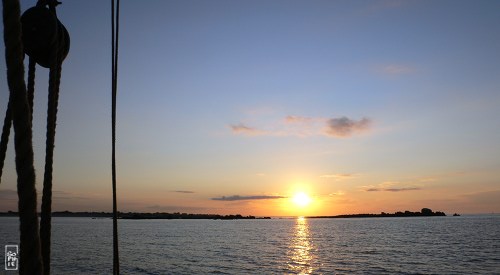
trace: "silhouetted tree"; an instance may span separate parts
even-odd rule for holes
[[[427,208],[422,208],[421,213],[424,215],[429,216],[427,215],[432,215],[433,213],[433,211],[431,209]]]

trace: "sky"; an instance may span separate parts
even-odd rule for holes
[[[325,215],[390,212],[427,208],[448,213],[500,213],[500,1],[301,1],[294,0],[252,1],[139,1],[121,0],[117,116],[117,141],[118,207],[120,211],[209,213],[269,216]],[[53,211],[111,211],[111,32],[110,3],[101,1],[65,1],[58,8],[58,16],[71,34],[71,50],[63,64],[54,160]],[[34,142],[37,189],[41,194],[44,162],[48,69],[37,67],[34,113]],[[12,132],[0,188],[0,211],[17,210],[16,180]],[[5,61],[2,53],[0,66],[0,114],[4,116],[8,98]],[[303,193],[311,199],[308,205],[293,202],[297,193]],[[36,1],[21,1],[22,12]]]

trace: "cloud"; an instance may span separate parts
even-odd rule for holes
[[[89,200],[89,197],[82,196],[71,192],[62,191],[58,190],[54,190],[52,191],[53,199],[55,200],[59,199],[74,200]],[[42,193],[40,191],[38,195],[41,197]]]
[[[416,185],[409,182],[389,181],[385,181],[377,185],[363,186],[362,185],[361,189],[368,192],[396,192],[413,191],[422,190],[422,189],[418,184]]]
[[[345,192],[341,191],[337,191],[337,192],[330,193],[329,196],[341,196],[345,195]]]
[[[343,138],[351,136],[357,133],[368,131],[371,127],[371,120],[365,117],[358,121],[345,116],[337,118],[311,117],[291,115],[287,115],[284,119],[277,123],[271,125],[266,129],[248,126],[242,123],[229,125],[229,127],[233,134],[253,136],[290,136],[305,137],[316,136],[339,137]]]
[[[234,125],[230,125],[231,130],[234,134],[249,135],[251,136],[264,135],[265,133],[266,132],[252,127],[247,126],[241,123],[240,124]]]
[[[462,195],[471,201],[478,204],[483,204],[496,205],[497,209],[500,207],[500,200],[497,199],[500,197],[500,190],[493,190],[489,191],[486,191],[467,194]]]
[[[57,190],[53,190],[52,193],[52,199],[55,200],[87,200],[88,198],[74,193],[63,191]],[[16,190],[8,189],[3,189],[5,190],[0,190],[0,200],[3,201],[13,200],[18,201],[18,197],[17,192]],[[41,201],[42,195],[42,193],[40,189],[37,193],[37,201]]]
[[[183,206],[171,205],[160,205],[156,204],[154,205],[147,206],[144,208],[148,210],[146,211],[154,211],[173,212],[206,212],[208,208],[200,207]]]
[[[344,117],[328,119],[326,123],[327,125],[324,131],[326,135],[330,136],[339,137],[346,137],[351,136],[355,133],[357,133],[369,130],[371,124],[371,120],[367,118],[363,118],[358,121],[350,119],[344,116]]]
[[[345,173],[346,174],[338,173],[336,174],[329,174],[321,175],[318,177],[323,178],[332,178],[338,181],[346,179],[349,179],[355,177],[357,176],[355,174],[351,174]]]
[[[299,116],[289,115],[285,117],[285,122],[288,123],[309,123],[315,120],[314,118]]]
[[[191,194],[195,193],[194,191],[184,190],[172,190],[174,191],[170,191],[176,193]]]
[[[78,193],[59,190],[52,190],[52,209],[55,211],[62,211],[66,210],[73,211],[101,211],[109,209],[109,199],[98,194]],[[8,189],[4,190],[0,190],[0,211],[12,210],[16,210],[18,200],[17,191]],[[40,205],[42,201],[42,194],[41,190],[37,190],[37,201],[38,209],[40,209]]]
[[[421,188],[419,187],[404,187],[402,188],[387,188],[383,191],[395,192],[406,191],[410,191],[421,190]]]
[[[18,195],[16,190],[6,189],[2,190],[0,190],[0,201],[17,201],[18,199]]]
[[[437,181],[437,178],[428,177],[426,178],[422,178],[418,179],[418,181],[423,182],[433,182]]]
[[[264,195],[252,196],[246,196],[235,195],[231,196],[225,196],[213,198],[210,200],[225,201],[231,201],[250,200],[257,200],[274,199],[278,199],[287,198],[283,196],[280,196]]]
[[[421,190],[421,188],[417,187],[408,187],[394,188],[396,187],[388,188],[382,188],[374,187],[370,187],[366,189],[365,190],[365,191],[372,192],[377,192],[382,191],[393,192],[410,191]]]

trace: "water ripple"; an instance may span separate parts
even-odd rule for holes
[[[119,227],[121,271],[125,274],[342,274],[500,274],[500,215],[478,216],[417,218],[315,219],[236,220],[232,221],[194,220],[119,220]],[[54,274],[110,274],[112,265],[111,219],[57,218],[53,218],[52,268]],[[0,218],[0,244],[17,244],[19,238],[17,218]]]

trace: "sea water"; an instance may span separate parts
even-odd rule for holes
[[[500,274],[500,215],[472,215],[457,217],[360,218],[336,219],[304,219],[238,220],[119,220],[120,269],[122,274],[370,274]],[[54,217],[52,221],[52,274],[112,274],[112,219],[102,219]],[[0,221],[0,242],[3,257],[3,246],[9,244],[19,244],[19,218],[2,217]]]

